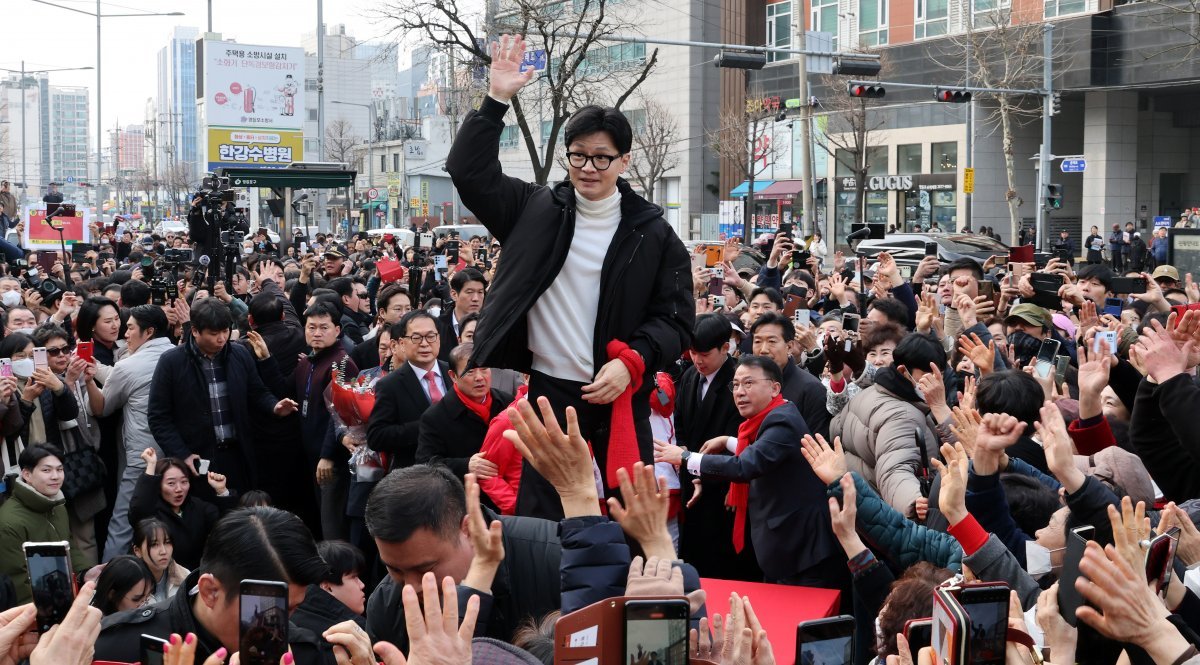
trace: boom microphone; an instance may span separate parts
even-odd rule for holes
[[[846,237],[846,241],[849,242],[854,240],[858,240],[866,238],[870,235],[870,227],[864,227],[860,229],[853,232]]]
[[[60,206],[55,210],[44,218],[44,222],[49,222],[49,220],[60,214],[64,213],[65,211],[64,207]]]

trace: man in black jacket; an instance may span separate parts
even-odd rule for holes
[[[795,336],[794,324],[790,319],[776,312],[767,312],[760,316],[750,330],[755,354],[772,358],[779,365],[782,375],[782,391],[784,398],[796,405],[810,431],[821,436],[828,436],[831,417],[826,406],[826,391],[822,382],[809,372],[796,366],[789,353],[790,345]]]
[[[447,468],[435,465],[420,465],[390,472],[373,490],[366,508],[366,521],[388,575],[369,597],[367,609],[367,627],[373,641],[386,640],[406,651],[408,639],[401,597],[403,586],[410,583],[421,595],[421,577],[431,571],[439,581],[449,575],[458,585],[459,607],[465,608],[472,594],[481,598],[475,636],[509,640],[522,620],[536,618],[560,609],[560,569],[561,551],[557,523],[535,518],[499,516],[485,509],[481,518],[489,524],[498,519],[502,526],[503,560],[482,565],[471,537],[467,499],[463,486]],[[490,585],[487,576],[477,574],[485,566],[491,574]],[[471,587],[472,582],[486,588]]]
[[[479,312],[483,306],[487,284],[486,277],[477,268],[469,267],[456,272],[450,280],[450,291],[454,307],[444,307],[438,319],[438,326],[441,337],[445,341],[442,345],[439,359],[449,361],[451,352],[461,335],[461,324],[468,315]]]
[[[733,325],[721,314],[704,314],[697,317],[690,357],[693,363],[680,378],[676,401],[676,438],[680,446],[698,453],[705,442],[718,437],[735,436],[742,419],[728,390],[738,362],[728,354]],[[733,549],[730,538],[733,526],[733,514],[724,506],[730,483],[722,479],[709,477],[701,479],[700,495],[693,504],[687,506],[680,535],[680,556],[697,568],[701,576],[760,582],[763,576],[749,546],[740,554]],[[695,490],[686,469],[680,469],[684,504],[690,504]]]
[[[408,361],[375,384],[376,400],[368,424],[367,437],[371,450],[392,454],[392,468],[411,466],[414,462],[418,441],[421,417],[429,407],[441,401],[451,388],[448,365],[437,358],[441,341],[434,317],[424,310],[414,310],[406,315],[390,329],[392,350]]]
[[[487,368],[466,368],[474,348],[473,343],[467,342],[456,347],[450,356],[452,388],[443,400],[428,409],[421,417],[416,460],[418,464],[430,463],[446,465],[461,481],[469,471],[484,477],[494,477],[498,472],[495,464],[478,455],[492,419],[507,407],[514,397],[491,387],[491,370]]]
[[[183,460],[193,467],[197,458],[211,459],[211,469],[226,476],[230,487],[243,491],[255,486],[253,443],[250,432],[251,409],[262,416],[284,417],[299,410],[295,401],[288,399],[278,400],[268,391],[259,375],[252,355],[244,346],[228,343],[233,320],[229,307],[216,298],[206,298],[194,303],[191,310],[192,333],[187,343],[163,353],[156,367],[150,394],[149,425],[156,441],[166,454]]]
[[[337,322],[343,334],[355,344],[361,343],[371,323],[371,317],[369,312],[370,300],[366,285],[361,278],[343,277],[337,277],[329,281],[324,287],[337,293],[341,301],[341,315]]]
[[[662,209],[639,197],[620,176],[629,165],[632,131],[628,121],[618,110],[586,105],[568,121],[564,134],[569,180],[547,188],[503,175],[498,152],[508,102],[533,76],[520,70],[525,40],[505,36],[493,47],[489,91],[479,110],[468,113],[448,157],[447,168],[463,200],[505,249],[489,293],[476,334],[474,366],[508,368],[531,373],[529,398],[549,397],[560,420],[567,405],[577,409],[585,438],[590,439],[609,488],[616,486],[614,467],[652,458],[648,397],[655,372],[676,361],[688,345],[695,313],[689,254],[664,218]],[[551,486],[525,462],[517,505],[518,514],[560,518],[562,510]],[[610,423],[622,428],[610,442]],[[622,434],[632,428],[637,436]]]

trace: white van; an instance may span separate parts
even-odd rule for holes
[[[387,226],[387,227],[368,229],[367,234],[373,238],[381,237],[385,235],[391,235],[397,239],[401,246],[406,247],[412,247],[414,240],[414,234],[410,229]]]

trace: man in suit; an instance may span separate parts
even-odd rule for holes
[[[381,366],[379,351],[380,342],[378,335],[387,330],[413,309],[412,300],[405,285],[400,282],[391,282],[380,289],[376,297],[376,308],[379,321],[377,328],[372,334],[365,335],[362,342],[358,344],[349,355],[359,369],[367,369]]]
[[[512,395],[491,388],[491,370],[487,368],[466,368],[474,347],[473,343],[467,342],[454,348],[450,357],[452,388],[443,400],[426,411],[421,418],[416,457],[417,464],[441,464],[447,467],[462,481],[469,471],[482,479],[497,476],[497,465],[481,456],[480,451],[491,420],[508,406],[512,399]]]
[[[406,467],[413,465],[417,447],[421,416],[432,405],[441,401],[451,386],[448,378],[449,366],[438,359],[440,339],[435,318],[426,310],[412,310],[390,329],[393,349],[407,359],[406,363],[375,383],[376,401],[368,423],[368,445],[372,450],[392,454],[392,468]]]
[[[831,417],[826,407],[826,391],[820,380],[806,370],[796,366],[790,355],[790,346],[795,336],[795,329],[792,320],[776,312],[766,312],[758,318],[750,329],[754,354],[771,358],[777,363],[781,371],[783,397],[794,404],[812,433],[828,436]]]
[[[698,452],[707,441],[713,438],[735,436],[742,419],[729,393],[729,386],[738,362],[728,354],[733,326],[723,315],[710,313],[697,316],[690,356],[692,363],[679,378],[675,417],[677,443],[686,449]],[[703,478],[698,497],[692,502],[695,491],[690,474],[681,469],[682,500],[686,505],[680,539],[680,556],[696,567],[702,577],[759,581],[763,576],[749,547],[741,555],[734,551],[730,538],[733,526],[733,515],[724,506],[729,487],[728,481],[716,478]]]
[[[450,290],[455,306],[448,308],[444,307],[438,319],[438,327],[443,343],[438,358],[443,361],[448,361],[452,350],[461,336],[463,321],[469,315],[481,311],[487,286],[486,277],[475,267],[468,267],[456,272],[450,280]]]
[[[655,459],[684,467],[695,476],[723,478],[731,482],[730,502],[735,511],[735,526],[731,535],[735,550],[744,550],[744,524],[750,524],[750,537],[767,582],[827,588],[843,588],[848,577],[845,560],[831,529],[823,482],[813,473],[801,454],[800,439],[809,431],[795,406],[781,396],[783,378],[778,364],[769,357],[747,356],[740,359],[732,381],[734,403],[744,420],[732,441],[714,439],[705,444],[703,452],[692,452],[677,446],[655,443]],[[734,443],[734,456],[718,454]]]

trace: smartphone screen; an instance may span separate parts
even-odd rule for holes
[[[1119,318],[1123,308],[1124,301],[1119,298],[1106,298],[1104,304],[1103,313]]]
[[[938,244],[935,242],[924,242],[924,255],[929,256],[938,257]]]
[[[852,332],[856,333],[859,331],[860,317],[858,314],[847,313],[843,315],[843,330],[846,332]]]
[[[1069,531],[1066,540],[1062,572],[1059,581],[1058,599],[1061,617],[1071,626],[1077,626],[1076,609],[1083,604],[1082,595],[1075,589],[1075,581],[1080,576],[1079,565],[1084,553],[1088,541],[1094,538],[1094,526],[1082,526]]]
[[[919,662],[919,652],[923,648],[932,646],[932,619],[930,618],[909,620],[905,626],[904,633],[909,645],[912,656],[913,663]]]
[[[168,641],[148,634],[141,634],[140,639],[141,665],[163,665],[164,661],[164,648]]]
[[[978,289],[979,295],[988,297],[989,299],[994,298],[995,290],[995,283],[986,279],[978,283]]]
[[[836,617],[800,623],[797,629],[797,646],[796,663],[805,663],[827,665],[854,665],[854,634],[855,622],[852,616],[843,615]]]
[[[713,267],[721,264],[724,259],[724,245],[707,245],[704,247],[705,267]]]
[[[70,609],[76,592],[69,559],[69,542],[60,542],[24,543],[23,547],[26,558],[33,601],[37,611],[37,628],[40,633],[45,633],[53,626],[62,622]]]
[[[76,346],[76,354],[79,358],[89,362],[93,361],[93,342],[87,341],[79,341]]]
[[[1005,661],[1005,645],[1007,633],[1009,586],[1001,584],[982,587],[966,587],[959,593],[959,601],[968,617],[969,627],[967,631],[969,642],[967,662],[973,665],[1003,665]]]
[[[711,277],[708,284],[708,291],[709,295],[719,296],[724,294],[723,293],[724,282],[722,277]]]
[[[1060,344],[1059,340],[1049,339],[1043,339],[1036,358],[1036,363],[1035,368],[1043,379],[1047,377],[1051,371],[1055,369],[1056,358]]]
[[[44,347],[38,347],[33,349],[33,359],[36,368],[43,368],[48,367],[47,352]]]
[[[277,665],[288,648],[288,586],[282,582],[255,580],[243,580],[240,585],[239,625],[240,629],[239,648],[241,662],[247,665]]]
[[[788,294],[785,298],[784,315],[790,317],[794,316],[795,312],[804,304],[804,299],[800,296],[792,294]]]
[[[685,600],[628,600],[624,607],[625,632],[624,643],[625,662],[638,663],[687,663],[689,605]]]
[[[807,309],[796,309],[793,315],[794,324],[799,327],[807,328],[812,326],[811,312]]]
[[[1145,278],[1141,277],[1117,277],[1112,279],[1112,292],[1119,294],[1126,294],[1145,293],[1147,289],[1147,283]]]
[[[1033,245],[1023,245],[1025,246],[1010,247],[1009,261],[1015,263],[1030,263],[1034,262],[1034,250]]]
[[[931,621],[931,645],[933,652],[935,665],[961,665],[960,659],[963,627],[959,623],[954,612],[952,612],[948,603],[958,603],[943,590],[939,589],[934,592],[933,613]]]
[[[1147,579],[1155,585],[1156,592],[1160,594],[1164,592],[1172,574],[1172,567],[1178,542],[1179,530],[1176,526],[1163,534],[1157,536],[1152,539],[1146,553],[1145,564]]]

